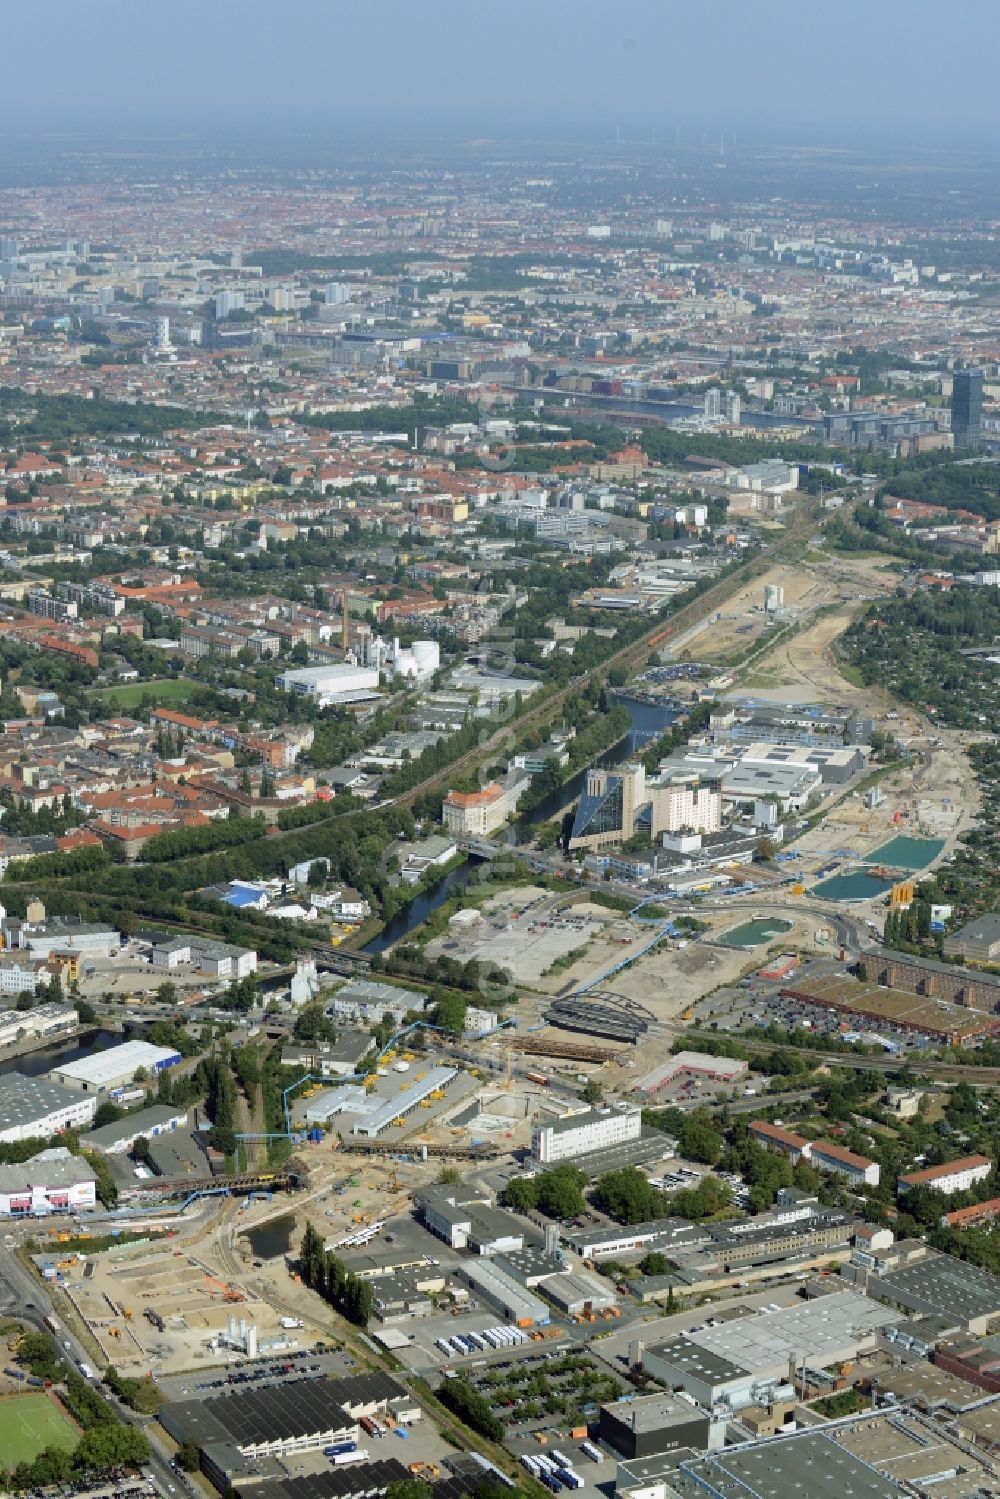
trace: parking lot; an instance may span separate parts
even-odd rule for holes
[[[800,1028],[818,1037],[843,1040],[859,1039],[871,1045],[882,1045],[886,1050],[918,1054],[935,1046],[933,1038],[908,1031],[888,1020],[878,1021],[857,1013],[848,1015],[784,996],[781,991],[787,980],[770,981],[754,976],[739,985],[717,991],[695,1007],[693,1018],[695,1024],[708,1025],[722,1033],[735,1033],[773,1025],[785,1032]],[[827,962],[802,965],[797,971],[796,982],[803,983],[810,979],[837,977],[850,985],[852,977],[843,966]]]
[[[427,945],[428,956],[453,955],[460,949],[463,960],[475,959],[507,969],[515,983],[536,984],[549,973],[554,964],[563,964],[568,956],[584,948],[616,919],[613,913],[584,902],[557,912],[550,896],[542,902],[516,906],[508,900],[501,906],[487,907],[477,922],[449,932]]]
[[[356,1362],[350,1354],[339,1351],[320,1353],[298,1350],[278,1358],[267,1357],[254,1361],[243,1361],[238,1369],[197,1371],[160,1379],[157,1384],[170,1401],[201,1397],[210,1398],[242,1388],[258,1389],[264,1386],[278,1384],[308,1376],[325,1375],[340,1377],[356,1373]]]

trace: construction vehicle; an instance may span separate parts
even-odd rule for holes
[[[116,1339],[120,1339],[121,1335],[119,1328],[116,1326],[111,1326],[109,1329],[109,1335]]]
[[[242,1293],[233,1286],[204,1271],[204,1279],[209,1287],[220,1290],[226,1303],[242,1302],[245,1298]]]
[[[125,1319],[130,1321],[133,1317],[133,1313],[131,1309],[123,1306],[122,1308],[122,1312]]]
[[[420,1100],[419,1107],[423,1109],[428,1109],[432,1107],[431,1101],[428,1097],[427,1099]]]

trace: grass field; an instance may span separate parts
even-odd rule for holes
[[[30,1462],[47,1447],[56,1447],[68,1451],[75,1450],[79,1435],[54,1400],[40,1391],[0,1399],[0,1470],[13,1470],[20,1462]]]
[[[155,699],[160,706],[185,701],[196,688],[197,683],[181,678],[177,679],[159,679],[94,690],[90,695],[101,700],[112,698],[124,708],[133,708],[139,705],[147,695]]]

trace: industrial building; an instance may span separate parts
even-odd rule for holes
[[[3,925],[6,945],[26,948],[34,957],[46,959],[54,952],[106,957],[114,956],[120,949],[120,935],[116,930],[101,923],[91,923],[68,917],[53,917],[36,923],[17,923],[7,919]]]
[[[931,1250],[922,1240],[902,1240],[883,1250],[855,1249],[843,1272],[856,1285],[896,1307],[915,1314],[941,1316],[946,1327],[983,1336],[1000,1313],[1000,1277],[946,1254]]]
[[[689,1402],[669,1393],[656,1393],[621,1402],[601,1405],[599,1416],[599,1438],[627,1461],[675,1451],[686,1448],[701,1452],[709,1447],[711,1420],[709,1414]]]
[[[21,1164],[0,1165],[0,1216],[44,1216],[52,1213],[80,1211],[95,1206],[96,1173],[81,1156],[73,1155],[64,1146],[42,1151]]]
[[[133,1081],[140,1070],[151,1076],[180,1063],[183,1057],[175,1049],[156,1046],[144,1041],[128,1041],[95,1054],[54,1068],[49,1075],[53,1081],[75,1090],[96,1095],[111,1093]]]
[[[587,1317],[592,1314],[605,1312],[617,1306],[618,1299],[610,1282],[585,1271],[550,1275],[541,1282],[545,1297],[566,1315],[572,1317]]]
[[[976,917],[945,938],[942,951],[948,956],[975,963],[995,963],[1000,961],[1000,914],[986,913]]]
[[[519,1326],[546,1325],[550,1320],[550,1310],[547,1304],[518,1283],[489,1260],[481,1258],[463,1263],[455,1272],[457,1278],[464,1281],[485,1301],[495,1308],[504,1319]]]
[[[637,1139],[641,1132],[641,1110],[633,1105],[620,1108],[596,1108],[538,1125],[533,1132],[532,1153],[537,1161],[547,1164],[563,1161],[623,1142]]]
[[[682,1050],[633,1084],[633,1091],[650,1096],[682,1074],[725,1083],[735,1082],[746,1074],[748,1067],[747,1061]]]
[[[945,1163],[900,1175],[897,1180],[897,1192],[904,1193],[912,1188],[927,1187],[947,1195],[957,1191],[966,1191],[976,1182],[984,1179],[990,1175],[993,1169],[993,1161],[986,1156],[973,1154]]]
[[[13,1142],[34,1139],[45,1139],[66,1129],[85,1129],[93,1120],[97,1105],[96,1096],[84,1097],[44,1078],[29,1077],[16,1071],[0,1077],[0,1142]]]
[[[431,1069],[422,1079],[414,1081],[405,1091],[401,1091],[396,1097],[381,1104],[369,1114],[357,1121],[353,1127],[352,1133],[375,1138],[395,1122],[406,1117],[425,1100],[430,1099],[431,1095],[445,1089],[457,1075],[457,1069],[440,1066]]]
[[[953,963],[882,949],[863,953],[859,961],[860,970],[867,980],[884,987],[890,987],[964,1007],[993,1012],[1000,1008],[1000,975],[970,971]],[[943,950],[947,956],[963,956],[962,929],[944,940]],[[984,930],[984,917],[973,925],[978,931]]]
[[[170,971],[187,964],[216,979],[242,979],[255,972],[257,967],[257,952],[253,950],[192,934],[183,936],[173,936],[162,942],[153,943],[151,950],[151,961],[154,968]]]
[[[739,763],[743,766],[754,769],[761,767],[778,766],[816,769],[823,784],[845,784],[866,766],[865,752],[857,745],[845,746],[839,742],[828,746],[773,743],[755,743],[748,745]]]
[[[105,1155],[127,1154],[139,1138],[154,1139],[177,1130],[187,1124],[188,1117],[186,1109],[179,1109],[173,1106],[157,1104],[126,1114],[123,1118],[98,1128],[87,1135],[85,1143],[88,1149],[95,1150]]]
[[[936,998],[928,998],[919,993],[881,986],[889,981],[890,966],[884,962],[885,953],[872,957],[865,953],[860,960],[868,981],[863,982],[832,976],[800,980],[783,988],[780,995],[802,1004],[866,1019],[880,1026],[928,1036],[939,1042],[954,1045],[1000,1031],[1000,1018]],[[955,974],[957,986],[961,986],[960,974]]]
[[[440,667],[440,646],[436,640],[416,640],[409,648],[401,648],[398,636],[394,640],[390,658],[393,674],[410,682],[418,683],[429,680]]]
[[[793,1369],[803,1366],[820,1369],[855,1360],[860,1352],[876,1347],[879,1329],[895,1324],[897,1314],[851,1288],[816,1297],[777,1311],[760,1311],[677,1337],[643,1351],[642,1368],[672,1388],[681,1388],[706,1407],[722,1402],[737,1408],[767,1400],[767,1390],[784,1383]]]
[[[42,1003],[31,1010],[0,1010],[0,1047],[11,1045],[17,1040],[44,1039],[71,1034],[79,1028],[79,1020],[77,1012],[74,1008],[56,1003]],[[27,986],[34,990],[34,983]],[[5,987],[0,982],[0,991]]]
[[[366,701],[376,694],[379,684],[379,673],[376,669],[344,663],[332,663],[322,666],[293,668],[278,674],[276,684],[282,690],[311,699],[320,707]]]
[[[791,1499],[799,1494],[814,1499],[903,1499],[904,1490],[891,1478],[884,1476],[870,1463],[844,1447],[823,1429],[791,1433],[781,1438],[750,1442],[692,1457],[685,1457],[656,1491],[656,1499],[770,1499]]]
[[[160,1422],[178,1445],[192,1440],[200,1450],[203,1470],[221,1492],[255,1476],[282,1476],[282,1469],[270,1460],[317,1450],[336,1441],[359,1441],[361,1418],[387,1410],[389,1402],[406,1398],[404,1389],[386,1374],[378,1372],[340,1379],[299,1379],[210,1398],[198,1398],[169,1403],[160,1413]]]
[[[368,979],[353,979],[341,987],[325,1005],[325,1014],[330,1017],[363,1025],[377,1024],[388,1016],[401,1024],[408,1013],[422,1013],[426,1007],[427,997],[424,993]]]

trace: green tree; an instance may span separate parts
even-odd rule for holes
[[[177,1460],[180,1467],[188,1472],[197,1472],[200,1467],[200,1453],[197,1443],[188,1437],[182,1444],[178,1451]]]

